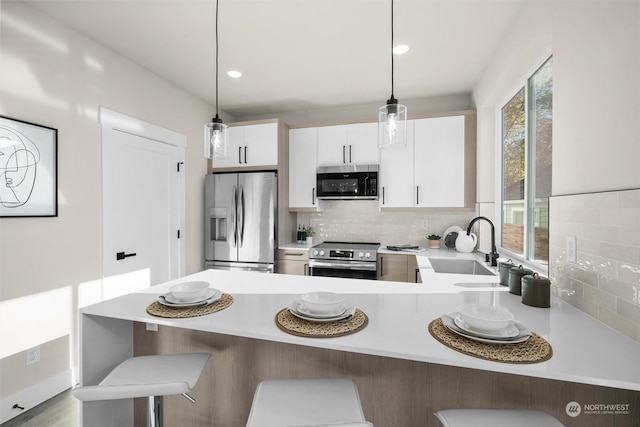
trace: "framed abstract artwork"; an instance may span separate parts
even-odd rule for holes
[[[58,216],[57,189],[57,129],[10,118],[0,115],[0,217],[54,217]]]

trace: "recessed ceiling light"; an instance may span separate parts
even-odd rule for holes
[[[393,53],[398,54],[403,54],[409,51],[409,49],[410,49],[408,45],[400,44],[401,45],[396,45],[393,49]]]
[[[231,70],[227,72],[227,75],[233,78],[240,78],[242,75],[243,74],[239,71],[235,70]]]

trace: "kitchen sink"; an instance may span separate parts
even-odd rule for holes
[[[428,258],[434,271],[438,273],[463,274],[476,275],[486,275],[495,276],[494,273],[482,264],[476,261],[472,260],[448,259],[438,259]]]

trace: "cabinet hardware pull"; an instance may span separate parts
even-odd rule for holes
[[[353,162],[352,161],[352,145],[349,145],[349,163]]]
[[[383,185],[382,190],[382,203],[384,206],[385,202],[385,188]]]
[[[346,163],[346,147],[347,146],[343,145],[343,163]]]
[[[285,256],[303,256],[303,254],[301,253],[284,253]]]
[[[382,277],[384,276],[383,267],[383,262],[384,258],[382,255],[380,258],[380,276]]]
[[[247,164],[247,146],[245,146],[244,149],[244,163]]]
[[[420,204],[419,203],[419,186],[416,186],[416,205]]]
[[[238,163],[241,164],[242,162],[242,147],[238,147]]]
[[[312,205],[315,205],[315,188],[312,188]]]
[[[131,253],[127,254],[124,252],[117,252],[116,255],[116,260],[123,260],[128,257],[136,256],[136,253]]]

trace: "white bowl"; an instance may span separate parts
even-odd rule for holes
[[[186,282],[177,284],[170,287],[170,292],[173,298],[182,302],[194,302],[203,299],[207,294],[209,287],[209,283],[204,281],[193,281],[191,282]]]
[[[496,331],[507,327],[514,319],[514,315],[505,308],[493,306],[476,304],[466,304],[458,306],[458,311],[462,320],[472,328],[483,331]]]
[[[334,312],[341,309],[344,305],[345,302],[342,296],[338,294],[330,292],[313,292],[302,295],[300,299],[302,303],[310,312],[319,314],[323,313]]]

